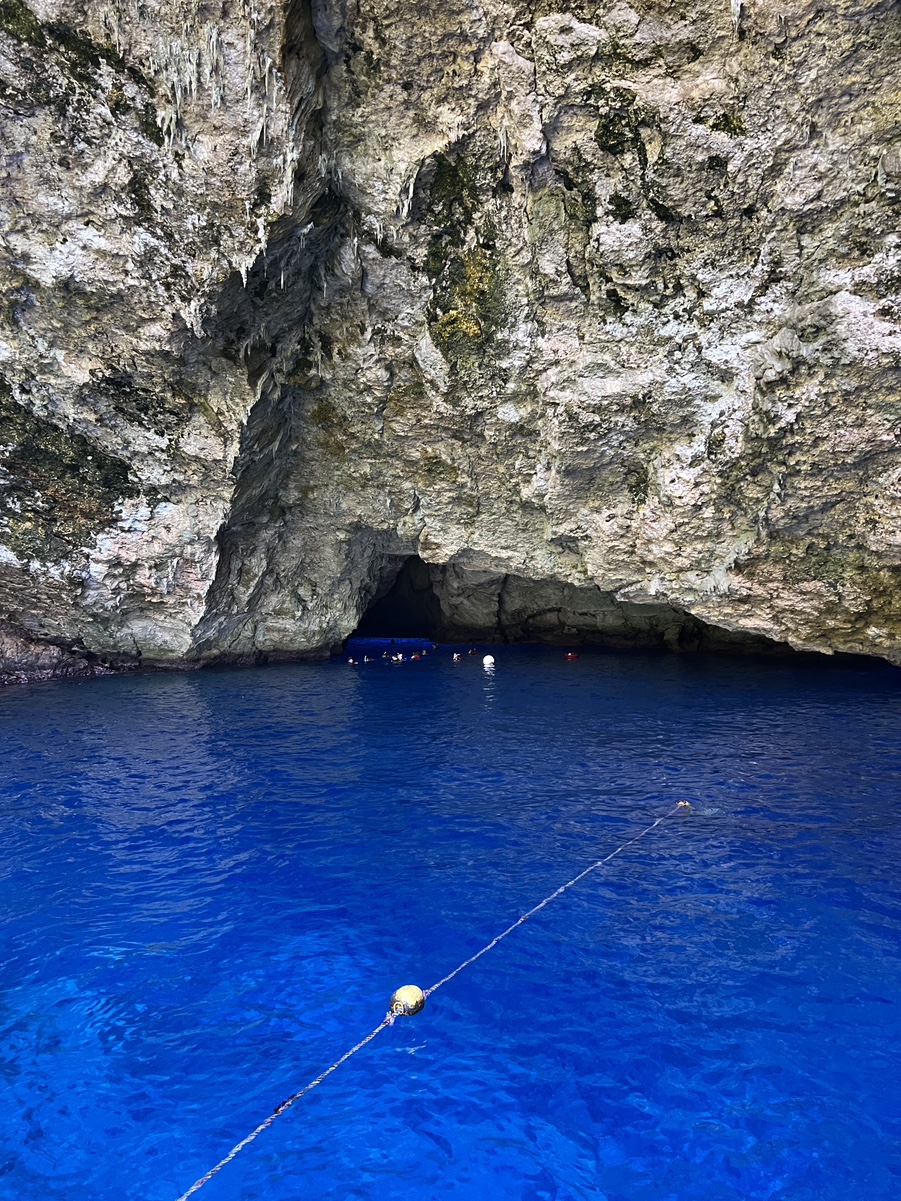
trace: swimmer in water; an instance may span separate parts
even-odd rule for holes
[[[453,662],[457,663],[462,660],[462,655],[459,653],[453,653]]]
[[[477,654],[477,650],[475,648],[471,648],[468,653],[470,656],[474,656]]]

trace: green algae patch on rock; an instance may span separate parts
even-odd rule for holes
[[[501,271],[487,249],[479,247],[453,260],[448,266],[446,294],[437,301],[439,314],[431,324],[432,337],[446,359],[453,363],[463,360],[480,358],[486,345],[501,326],[503,318],[503,288]]]
[[[421,172],[428,197],[422,201],[423,216],[426,224],[432,231],[425,262],[426,275],[434,282],[440,278],[452,257],[464,244],[466,232],[472,225],[479,206],[479,195],[470,165],[464,157],[460,156],[453,160],[442,154],[437,154]]]
[[[388,394],[383,414],[384,419],[388,422],[401,421],[413,419],[428,407],[428,399],[426,391],[421,379],[414,376],[404,382],[396,383]]]
[[[0,31],[14,39],[36,47],[43,47],[46,43],[46,37],[43,28],[34,13],[20,0],[0,0]]]
[[[342,461],[346,458],[353,441],[353,434],[342,411],[331,400],[321,396],[308,412],[308,420],[314,431],[315,440],[322,454],[333,460]]]
[[[139,494],[126,463],[105,451],[83,435],[32,413],[16,402],[5,382],[0,385],[0,539],[21,557],[53,562],[70,554],[74,548],[90,543],[98,532],[114,523],[119,501]]]

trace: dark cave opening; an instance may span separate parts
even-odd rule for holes
[[[436,639],[442,628],[442,613],[439,601],[433,587],[428,566],[419,556],[413,555],[398,563],[390,564],[383,579],[391,583],[386,592],[380,588],[362,617],[355,633],[358,637],[402,637]]]
[[[803,652],[749,631],[732,631],[709,624],[678,607],[662,602],[657,604],[624,602],[592,585],[576,585],[556,580],[538,580],[451,564],[427,564],[417,555],[384,558],[376,590],[353,635],[358,637],[423,639],[448,643],[522,643],[684,653],[692,652],[823,661],[823,654]]]

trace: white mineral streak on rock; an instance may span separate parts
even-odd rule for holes
[[[534,65],[518,54],[510,42],[500,41],[491,46],[490,53],[498,75],[500,99],[497,128],[499,143],[500,157],[518,165],[528,163],[544,154],[547,146],[543,131],[539,101],[536,91]]]

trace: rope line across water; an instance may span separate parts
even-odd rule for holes
[[[650,833],[665,820],[679,811],[692,808],[688,801],[680,801],[671,809],[606,856],[594,862],[531,908],[483,947],[426,990],[424,996],[429,997],[496,946],[516,929],[562,894]],[[298,1100],[320,1084],[330,1075],[369,1043],[388,1026],[392,1025],[398,1015],[389,1011],[381,1022],[366,1036],[309,1083],[286,1099],[262,1122],[230,1150],[231,1151],[176,1200],[185,1201],[195,1194],[226,1166],[248,1145],[267,1129]]]

